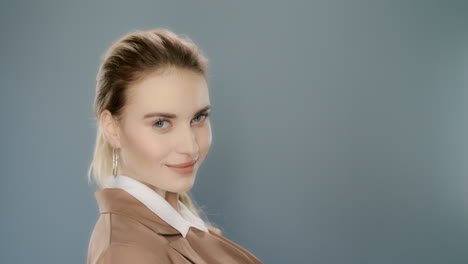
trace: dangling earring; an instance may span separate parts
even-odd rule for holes
[[[113,176],[117,176],[118,164],[118,156],[115,148],[113,148],[112,156],[113,162]]]

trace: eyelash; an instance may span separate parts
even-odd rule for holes
[[[207,119],[210,114],[208,111],[207,113],[201,114],[195,117],[197,117],[204,116],[205,118],[201,121],[198,122],[200,123]],[[160,122],[167,121],[169,122],[171,120],[161,118],[161,119],[156,120],[153,124],[153,126],[157,126],[155,125]],[[160,128],[159,126],[158,128]]]

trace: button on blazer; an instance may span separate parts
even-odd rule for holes
[[[211,231],[205,232],[191,225],[184,237],[181,232],[169,224],[151,210],[143,203],[123,189],[119,188],[104,188],[94,193],[99,209],[100,215],[91,234],[88,250],[87,264],[137,264],[174,263],[187,264],[191,263],[204,264],[221,263],[225,264],[238,263],[263,264],[260,260],[247,250],[226,238]]]

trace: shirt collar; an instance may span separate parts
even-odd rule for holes
[[[142,183],[130,177],[120,174],[116,176],[111,176],[106,188],[119,188],[124,190],[138,200],[159,217],[181,233],[185,238],[191,226],[205,232],[209,232],[202,219],[193,214],[181,201],[178,201],[180,212],[180,214],[170,205],[168,201],[164,199],[161,195]]]

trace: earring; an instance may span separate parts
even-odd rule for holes
[[[114,147],[112,152],[113,166],[113,176],[117,176],[118,162],[118,156],[115,148]]]

